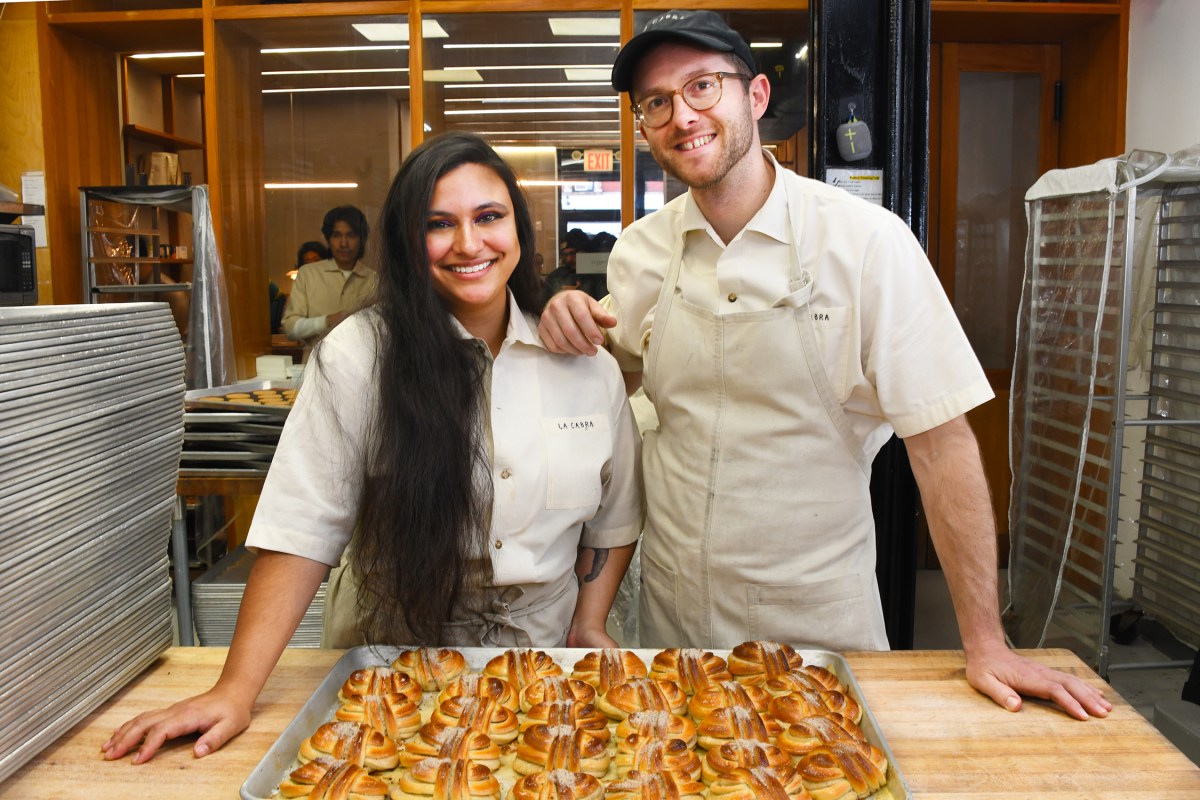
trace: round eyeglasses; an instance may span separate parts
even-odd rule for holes
[[[674,108],[673,97],[679,94],[690,108],[697,111],[703,111],[714,107],[720,102],[722,95],[723,79],[732,78],[750,81],[750,77],[739,73],[719,72],[700,74],[672,92],[651,95],[632,105],[631,109],[640,125],[651,129],[663,126],[671,120]]]

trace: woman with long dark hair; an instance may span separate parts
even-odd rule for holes
[[[142,741],[134,762],[148,760],[167,737],[202,731],[193,752],[205,756],[247,726],[254,701],[330,567],[344,561],[355,601],[340,639],[389,644],[611,647],[605,621],[639,533],[641,506],[638,439],[619,370],[607,353],[594,360],[551,355],[535,333],[543,296],[534,263],[534,231],[527,204],[510,167],[478,136],[450,134],[430,139],[407,158],[393,182],[381,216],[381,254],[377,303],[338,326],[317,350],[279,443],[247,541],[259,554],[247,587],[227,663],[214,689],[163,710],[143,714],[118,729],[103,748],[107,758],[119,758]]]

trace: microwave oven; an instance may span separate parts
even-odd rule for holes
[[[35,240],[33,228],[27,225],[0,224],[0,306],[37,305],[37,277],[35,255]]]

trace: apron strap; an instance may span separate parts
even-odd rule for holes
[[[649,399],[653,402],[654,398],[653,378],[661,341],[663,337],[654,335],[653,329],[664,330],[673,307],[682,259],[686,231],[681,230],[674,238],[670,260],[660,291],[655,309],[655,316],[650,334],[650,340],[643,367],[643,386]],[[686,202],[694,202],[690,196]]]
[[[809,302],[805,301],[802,311],[804,319],[800,318],[799,309],[795,316],[803,352],[815,388],[826,412],[842,440],[848,452],[865,475],[869,475],[871,464],[863,444],[854,433],[853,429],[842,405],[835,396],[832,386],[818,351],[814,321]]]

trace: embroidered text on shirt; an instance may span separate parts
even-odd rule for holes
[[[591,420],[580,420],[576,421],[559,422],[557,426],[559,430],[586,430],[596,428],[595,422]]]
[[[813,321],[830,321],[830,314],[823,312],[813,312],[812,317]]]

